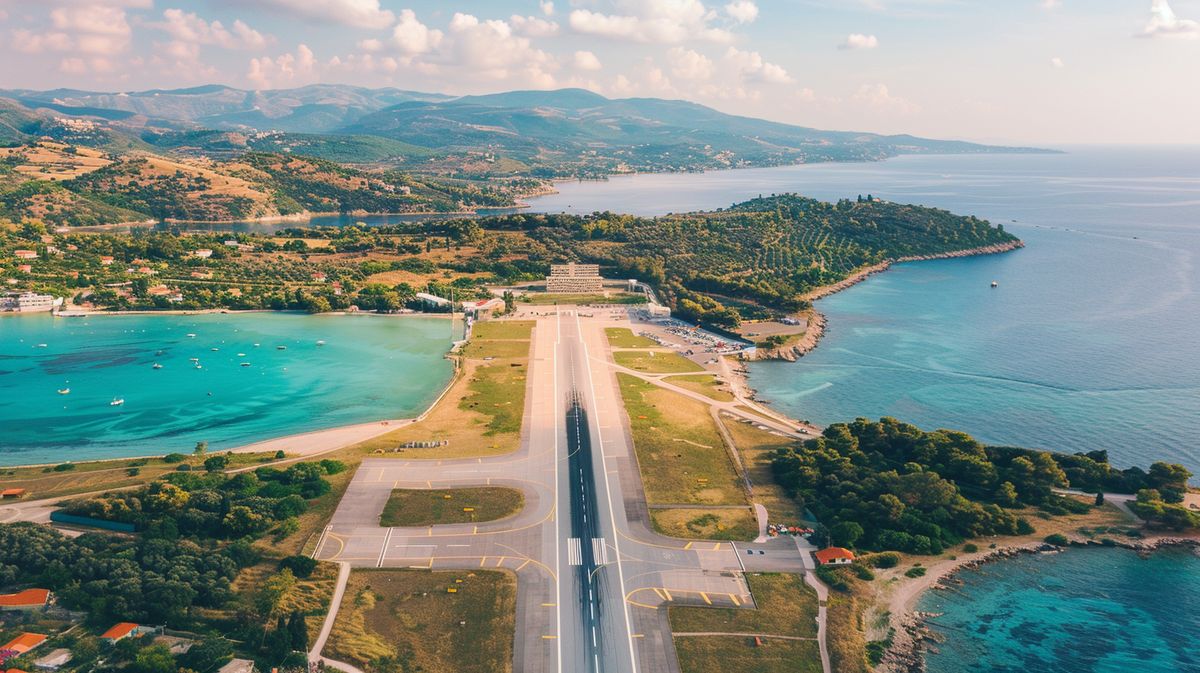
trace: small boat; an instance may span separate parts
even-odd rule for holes
[[[110,402],[110,406],[119,406],[124,404],[125,400],[122,398],[115,398]]]
[[[189,333],[185,335],[189,338],[195,338],[197,335],[194,333]]]
[[[254,343],[253,345],[255,348],[260,347],[260,344],[258,343]]]
[[[327,343],[323,340],[319,340],[315,343],[319,346],[322,346],[326,344]]]
[[[154,363],[152,366],[153,369],[162,369],[163,367],[164,366],[158,363]]]
[[[997,288],[998,286],[998,282],[996,281],[992,281],[991,283],[991,287],[993,288]]]
[[[245,357],[246,354],[244,353],[237,353],[238,357]]]
[[[65,395],[70,394],[71,390],[69,387],[68,388],[60,389],[56,392],[61,395]]]
[[[242,367],[247,367],[251,366],[251,363],[249,362],[241,362],[240,365]]]
[[[286,350],[287,348],[287,346],[283,345],[279,345],[275,348],[277,348],[277,350]]]
[[[40,343],[35,346],[38,348],[46,348],[48,344],[44,343]]]
[[[192,362],[198,362],[199,358],[197,357],[193,357],[188,359]]]
[[[216,352],[220,350],[216,347],[214,347],[210,349],[212,352]]]

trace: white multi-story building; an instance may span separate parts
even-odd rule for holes
[[[548,293],[598,293],[602,291],[603,280],[599,273],[599,264],[582,264],[570,263],[563,265],[551,265],[551,275],[546,277],[546,287]]]
[[[0,297],[0,310],[14,312],[33,312],[50,311],[61,304],[62,300],[51,295],[39,294],[32,292],[24,292],[20,293],[8,293]]]

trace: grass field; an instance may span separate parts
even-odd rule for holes
[[[752,540],[758,536],[757,521],[751,507],[739,507],[727,509],[693,509],[685,508],[653,509],[649,512],[656,532],[675,538],[713,540],[732,540],[737,541]]]
[[[660,344],[649,338],[636,335],[629,328],[607,327],[605,331],[610,346],[614,348],[656,348]]]
[[[748,505],[720,435],[705,405],[672,392],[664,390],[630,375],[618,374],[619,383],[631,425],[636,454],[649,504],[663,504]]]
[[[311,575],[307,578],[298,579],[295,585],[282,597],[278,610],[285,615],[297,610],[304,614],[310,643],[314,641],[320,630],[329,608],[336,582],[338,571],[337,565],[331,562],[319,562]],[[239,593],[246,592],[250,594],[272,575],[279,572],[278,564],[275,559],[266,559],[252,566],[243,569],[234,581],[233,589]],[[229,609],[229,619],[235,618],[236,607]]]
[[[479,339],[531,340],[532,331],[535,324],[534,321],[484,321],[475,323],[472,329],[472,339]]]
[[[405,489],[394,489],[381,515],[380,525],[387,527],[396,526],[424,526],[428,525],[496,521],[517,513],[524,506],[524,496],[520,490],[502,487],[477,487],[469,488],[421,490]],[[468,508],[472,511],[463,511]]]
[[[771,465],[771,455],[774,450],[792,445],[793,440],[757,428],[750,424],[723,415],[721,419],[741,456],[742,461],[753,485],[753,496],[755,501],[763,505],[767,509],[770,521],[780,523],[799,523],[803,517],[803,512],[794,499],[790,498],[775,481]]]
[[[784,573],[753,573],[745,575],[757,609],[693,607],[670,607],[668,616],[673,633],[727,632],[811,638],[817,636],[816,619],[818,611],[817,593],[805,584],[801,575]]]
[[[556,304],[569,305],[612,304],[630,305],[646,303],[645,295],[622,292],[613,292],[608,294],[567,294],[533,293],[522,295],[518,298],[518,302],[533,305],[552,305]]]
[[[695,375],[682,375],[665,377],[664,381],[685,389],[702,394],[716,401],[723,402],[733,401],[735,398],[724,385],[717,382],[714,374],[697,374]]]
[[[617,351],[612,354],[616,363],[627,368],[648,373],[679,373],[700,372],[705,371],[702,367],[687,359],[677,354],[669,352],[643,351]]]
[[[176,470],[181,463],[167,463],[161,457],[75,463],[70,469],[47,467],[0,468],[0,488],[24,488],[29,492],[27,497],[44,498],[71,495],[100,490],[134,486],[152,481],[163,475]],[[275,453],[229,453],[229,468],[250,466],[275,460]],[[195,468],[202,464],[202,460],[189,456],[185,461]]]
[[[710,673],[715,670],[724,673],[820,673],[822,669],[818,646],[816,641],[765,640],[761,646],[755,646],[752,638],[723,636],[677,638],[674,642],[682,673]]]
[[[326,650],[327,656],[356,665],[372,673],[419,671],[426,673],[504,673],[512,670],[512,647],[515,631],[516,580],[510,573],[491,571],[355,570],[352,574]]]

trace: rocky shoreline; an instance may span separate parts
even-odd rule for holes
[[[1162,537],[1146,540],[1132,541],[1106,545],[1093,540],[1072,540],[1066,548],[1040,542],[1012,545],[992,550],[959,563],[930,583],[924,591],[950,589],[962,583],[956,575],[965,570],[976,569],[989,563],[1025,554],[1067,552],[1073,547],[1098,547],[1113,546],[1134,551],[1145,556],[1164,548],[1182,546],[1193,548],[1195,553],[1200,554],[1200,539],[1180,537]],[[930,628],[929,621],[941,615],[911,610],[893,617],[894,634],[892,643],[879,664],[875,669],[876,673],[927,673],[925,653],[934,648],[940,641],[938,634]]]
[[[1019,239],[1006,243],[931,255],[901,257],[863,268],[839,282],[816,289],[804,296],[805,301],[814,302],[849,288],[868,279],[874,275],[888,270],[893,264],[909,262],[956,258],[1006,253],[1024,247],[1024,242]],[[776,349],[758,349],[751,359],[758,360],[774,360],[795,361],[815,349],[824,335],[827,327],[827,318],[814,308],[808,318],[808,328],[798,341]]]

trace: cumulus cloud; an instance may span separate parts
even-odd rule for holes
[[[737,71],[749,81],[754,81],[772,84],[786,84],[794,81],[784,68],[776,64],[768,62],[757,52],[739,50],[734,47],[729,47],[724,56],[724,60],[735,67]]]
[[[847,50],[874,49],[878,46],[878,38],[874,35],[868,35],[859,33],[855,33],[847,36],[846,40],[839,46],[840,49]]]
[[[1049,60],[1053,68],[1060,69],[1065,66],[1063,59],[1059,57],[1053,57]]]
[[[672,75],[681,79],[694,81],[707,80],[712,76],[714,69],[711,59],[693,50],[678,47],[674,47],[667,52],[667,59]]]
[[[72,52],[72,56],[62,59],[58,69],[69,74],[79,74],[85,72],[109,72],[114,69],[113,58],[129,49],[132,32],[124,10],[120,5],[90,4],[62,6],[51,9],[49,15],[51,29],[36,32],[19,28],[10,33],[10,45],[14,50],[32,54],[48,52]]]
[[[581,50],[574,52],[573,58],[573,65],[575,69],[586,71],[597,71],[602,69],[602,64],[596,55],[590,51]]]
[[[904,98],[891,94],[888,86],[881,84],[863,84],[851,98],[852,102],[890,113],[909,114],[919,111],[920,107]]]
[[[426,53],[437,47],[441,42],[444,34],[439,30],[431,29],[419,21],[413,11],[408,8],[401,11],[399,20],[393,30],[392,42],[404,55],[413,55]]]
[[[150,25],[164,31],[178,42],[201,45],[213,45],[228,49],[260,49],[266,46],[267,40],[260,32],[250,27],[241,20],[235,20],[230,30],[219,21],[208,22],[194,13],[185,12],[180,9],[168,9],[163,12],[164,22]]]
[[[727,15],[738,23],[748,23],[752,22],[757,18],[759,11],[758,6],[751,0],[736,0],[725,5],[724,9]]]
[[[294,53],[287,53],[273,59],[269,57],[255,58],[251,60],[247,79],[261,89],[308,84],[316,80],[318,63],[313,52],[304,44],[300,44]]]
[[[259,3],[272,6],[306,18],[333,22],[361,28],[381,29],[390,26],[395,18],[393,12],[381,8],[379,0],[255,0]]]
[[[438,55],[440,60],[459,68],[464,76],[494,80],[518,79],[525,84],[540,87],[554,86],[554,79],[551,72],[557,65],[550,55],[533,47],[529,39],[515,34],[511,26],[503,20],[481,20],[471,14],[455,13],[448,27],[447,45]]]
[[[509,21],[516,33],[531,37],[545,37],[552,36],[558,33],[559,26],[556,22],[550,21],[537,17],[526,17],[518,15],[513,15]]]
[[[698,0],[615,0],[612,11],[607,13],[583,8],[572,10],[568,22],[574,32],[618,40],[649,43],[675,44],[690,40],[726,43],[732,41],[732,34],[727,30],[711,25],[717,13],[707,8]]]
[[[540,8],[544,15],[549,16],[554,15],[555,9],[554,2],[547,0],[541,0],[539,3]]]
[[[1170,37],[1188,39],[1200,39],[1200,23],[1195,20],[1179,18],[1172,9],[1167,0],[1152,0],[1151,17],[1143,30],[1139,35],[1148,38]]]

